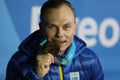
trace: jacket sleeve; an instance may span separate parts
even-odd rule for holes
[[[6,80],[41,80],[33,71],[34,67],[35,66],[31,65],[31,61],[30,63],[28,59],[29,59],[27,56],[19,54],[20,53],[15,53],[17,54],[14,54],[8,63],[6,73]]]
[[[16,80],[17,78],[17,72],[18,72],[15,64],[13,60],[14,59],[11,59],[8,64],[7,66],[6,73],[6,80]]]
[[[92,70],[91,74],[92,72],[92,78],[91,76],[92,80],[104,80],[104,75],[102,69],[101,64],[97,56],[95,56],[95,57],[92,61]]]
[[[96,54],[91,50],[87,48],[81,53],[83,54],[81,54],[83,58],[82,58],[81,62],[82,60],[83,69],[86,70],[90,70],[88,71],[89,75],[88,73],[89,77],[89,80],[104,80],[104,75],[102,69],[101,64]],[[86,77],[87,77],[87,76],[86,75]]]

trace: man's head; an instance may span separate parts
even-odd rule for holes
[[[60,47],[60,51],[64,53],[64,52],[71,44],[73,40],[73,38],[76,32],[76,26],[75,15],[74,10],[70,3],[68,1],[62,0],[50,0],[45,3],[44,4],[41,9],[41,17],[40,15],[41,23],[40,27],[42,30],[43,28],[47,36],[48,41],[53,41],[57,43]]]
[[[43,21],[43,23],[47,21],[47,17],[49,14],[49,9],[56,8],[56,9],[62,6],[62,5],[66,5],[73,11],[74,15],[75,18],[75,12],[73,7],[70,2],[69,2],[66,0],[48,0],[48,1],[44,3],[41,9],[41,13],[40,18],[42,24]]]

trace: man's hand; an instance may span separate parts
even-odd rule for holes
[[[36,67],[36,71],[35,71],[37,75],[41,78],[43,77],[48,73],[50,66],[51,63],[54,63],[54,59],[53,54],[52,56],[49,52],[48,54],[40,55],[38,54],[36,57],[37,63]]]

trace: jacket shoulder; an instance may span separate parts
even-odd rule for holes
[[[87,58],[96,58],[97,56],[95,52],[88,48],[86,48],[82,51],[81,55],[82,57]]]
[[[84,49],[82,53],[79,55],[83,66],[87,69],[88,68],[90,68],[94,70],[94,68],[99,67],[101,67],[101,65],[98,57],[95,52],[94,52],[91,50],[87,48],[85,49]]]

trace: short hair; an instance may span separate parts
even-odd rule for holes
[[[73,12],[75,18],[75,13],[74,9],[72,5],[69,1],[65,0],[47,0],[49,1],[45,2],[41,8],[41,12],[40,17],[41,22],[43,25],[45,21],[46,23],[46,19],[48,15],[48,11],[49,9],[53,9],[61,7],[63,5],[67,5]]]

